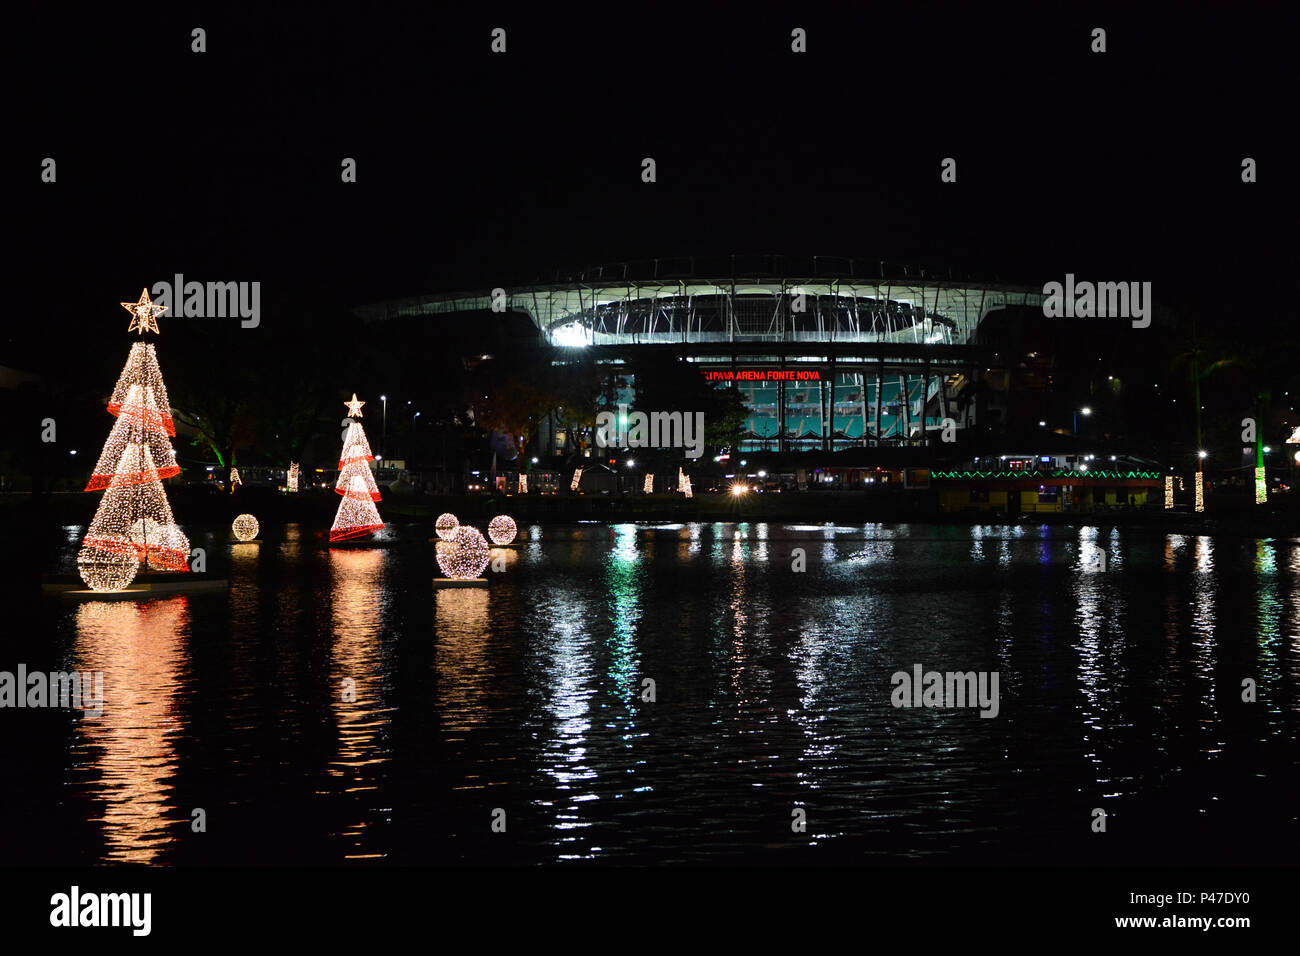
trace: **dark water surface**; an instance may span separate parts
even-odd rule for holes
[[[264,528],[260,543],[232,545],[221,536],[190,534],[229,568],[230,590],[132,603],[26,598],[28,623],[0,636],[0,669],[102,670],[107,694],[102,717],[55,709],[0,711],[5,757],[0,862],[549,862],[808,862],[957,861],[1292,862],[1299,841],[1296,732],[1300,717],[1300,542],[1090,528],[867,526],[829,528],[775,524],[537,526],[483,590],[436,590],[430,526],[391,526],[373,550],[329,550],[305,527]],[[974,709],[901,709],[891,706],[892,673],[923,669],[999,672],[1000,714],[987,720]],[[70,527],[60,557],[69,563],[83,529]],[[1094,544],[1107,552],[1105,572],[1084,561]],[[1107,810],[1106,833],[1092,833],[1093,808]],[[807,571],[791,571],[794,547],[806,550]],[[1243,679],[1257,682],[1258,701],[1242,702]],[[193,810],[206,811],[206,833],[192,832]],[[794,809],[807,813],[807,832],[792,832]],[[494,809],[504,809],[506,832],[492,832]],[[643,700],[644,679],[654,680],[655,701]]]

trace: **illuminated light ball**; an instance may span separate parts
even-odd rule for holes
[[[158,526],[156,538],[150,537],[150,547],[147,557],[147,566],[153,570],[182,570],[188,567],[187,562],[190,555],[190,547],[188,539],[176,524],[163,524]]]
[[[142,554],[147,546],[158,547],[161,541],[163,526],[153,518],[147,517],[141,517],[129,525],[128,534],[131,541]]]
[[[256,518],[250,514],[241,514],[235,518],[232,527],[232,531],[237,539],[242,542],[250,541],[255,538],[259,530],[259,524]]]
[[[123,590],[134,580],[139,568],[139,561],[129,549],[111,551],[98,548],[83,547],[78,554],[77,563],[78,572],[82,579],[91,590],[97,592],[111,592]]]
[[[489,561],[489,548],[486,540],[478,530],[470,526],[460,526],[449,540],[437,542],[437,563],[446,577],[458,580],[472,580],[481,576]]]
[[[456,516],[450,513],[443,513],[436,519],[435,528],[438,537],[444,540],[451,540],[455,535],[459,527],[459,522]]]
[[[488,536],[495,545],[507,545],[514,541],[517,535],[517,526],[513,519],[505,515],[501,515],[492,519],[488,527]]]

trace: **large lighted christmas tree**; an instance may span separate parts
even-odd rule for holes
[[[368,463],[374,459],[360,419],[362,415],[361,407],[366,403],[358,400],[354,392],[351,402],[344,402],[352,419],[344,438],[342,456],[339,463],[339,474],[335,489],[337,493],[343,496],[330,535],[330,542],[356,539],[383,527],[375,502],[382,499]]]
[[[180,472],[170,440],[176,431],[153,343],[136,341],[106,408],[117,418],[85,490],[105,492],[86,535],[77,563],[83,578],[95,589],[112,591],[133,579],[140,561],[153,570],[188,571],[189,541],[175,522],[162,481]],[[121,303],[133,316],[128,331],[158,333],[156,318],[166,307],[153,305],[146,289],[136,303]]]

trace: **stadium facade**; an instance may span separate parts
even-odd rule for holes
[[[904,271],[891,276],[881,263],[839,258],[795,259],[767,256],[701,260],[650,260],[605,266],[549,283],[397,299],[357,309],[365,321],[463,316],[505,310],[528,315],[538,345],[587,350],[597,362],[616,368],[643,351],[660,350],[684,359],[715,383],[740,389],[749,412],[740,451],[834,451],[853,447],[921,444],[949,418],[961,429],[978,420],[978,403],[966,401],[966,388],[995,356],[976,342],[979,323],[993,311],[1014,307],[1042,308],[1042,288],[941,279]],[[551,454],[564,453],[567,436],[553,429],[538,437]],[[613,401],[631,401],[629,389]]]

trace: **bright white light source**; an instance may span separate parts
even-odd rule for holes
[[[252,514],[242,514],[237,516],[232,525],[232,530],[236,538],[242,542],[252,541],[259,531],[259,523]]]
[[[572,323],[552,329],[551,338],[552,344],[562,347],[587,347],[591,342],[591,335],[589,330],[579,323]]]
[[[507,545],[514,541],[517,534],[517,526],[513,519],[505,515],[501,515],[492,519],[488,528],[488,536],[495,545]]]

